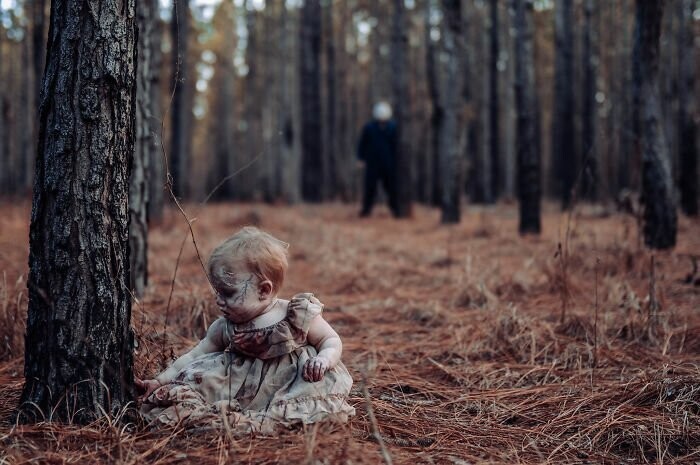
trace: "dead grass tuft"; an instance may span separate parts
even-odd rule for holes
[[[9,284],[7,275],[4,271],[0,283],[0,363],[19,357],[22,357],[24,352],[24,334],[26,325],[27,305],[27,301],[26,284],[22,275],[17,278],[14,283]]]

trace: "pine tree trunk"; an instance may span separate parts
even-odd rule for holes
[[[490,166],[490,173],[489,200],[492,202],[496,200],[500,191],[501,152],[500,145],[501,136],[500,129],[500,111],[499,78],[498,62],[500,53],[499,34],[500,25],[498,0],[490,0],[489,55],[489,82],[488,129],[489,141],[488,139]]]
[[[106,413],[116,413],[132,400],[132,359],[133,335],[130,329],[131,306],[128,291],[128,205],[129,171],[134,147],[136,72],[136,50],[135,1],[127,0],[121,4],[99,1],[53,0],[48,46],[48,59],[41,93],[39,142],[31,219],[28,291],[29,303],[25,348],[25,381],[20,408],[23,421],[33,421],[47,418],[85,423]]]
[[[186,197],[189,193],[189,180],[187,176],[189,167],[191,127],[191,100],[190,96],[192,84],[189,74],[188,48],[189,32],[189,0],[174,0],[171,25],[173,72],[176,77],[174,81],[175,88],[172,105],[171,128],[172,141],[170,159],[170,173],[172,177],[172,189],[177,197]]]
[[[679,23],[678,51],[679,99],[678,124],[679,158],[680,173],[679,178],[680,202],[683,213],[694,216],[698,215],[698,136],[697,125],[694,119],[696,107],[695,78],[695,61],[694,36],[693,32],[694,24],[693,13],[695,9],[695,2],[691,0],[677,0]]]
[[[41,89],[41,81],[44,71],[44,64],[46,57],[46,29],[45,25],[46,9],[46,0],[33,0],[30,2],[31,8],[31,23],[32,25],[31,38],[33,53],[33,58],[34,84],[36,100],[35,105],[38,111],[38,102]]]
[[[323,180],[324,166],[322,142],[321,107],[320,45],[321,39],[321,11],[320,0],[305,0],[302,8],[301,29],[301,78],[302,148],[302,168],[301,179],[303,200],[311,202],[319,202],[323,200]]]
[[[337,22],[338,30],[336,36],[339,41],[336,76],[337,75],[338,98],[337,105],[338,110],[337,123],[337,130],[335,146],[339,158],[338,187],[341,200],[345,202],[353,201],[353,177],[356,167],[354,144],[348,140],[352,136],[349,103],[349,78],[348,73],[350,72],[348,52],[345,45],[351,14],[347,2],[340,2],[338,10],[339,21]]]
[[[30,16],[31,32],[27,37],[31,44],[32,53],[31,62],[31,101],[30,105],[27,109],[31,123],[32,131],[29,145],[27,181],[27,185],[30,189],[33,183],[34,165],[33,163],[35,151],[37,146],[36,141],[38,129],[37,125],[39,98],[46,54],[46,29],[45,25],[46,11],[46,4],[45,0],[33,0],[30,4],[30,8],[28,12]]]
[[[243,7],[247,32],[247,43],[245,51],[245,61],[248,71],[244,78],[243,109],[242,120],[245,128],[242,134],[244,141],[244,155],[241,159],[245,165],[250,163],[262,153],[261,116],[262,96],[259,91],[262,76],[260,64],[261,44],[259,12],[250,5],[250,0],[245,0]],[[256,162],[247,174],[240,179],[240,187],[241,197],[245,200],[254,200],[263,168]]]
[[[569,208],[572,200],[572,191],[575,182],[577,167],[574,120],[575,115],[574,78],[574,41],[573,0],[557,0],[555,8],[555,36],[556,46],[554,107],[552,131],[552,150],[553,186],[560,186],[555,192],[562,198],[562,208]]]
[[[268,90],[266,83],[274,86],[275,78],[272,58],[277,44],[272,42],[274,37],[271,11],[272,7],[266,7],[259,12],[261,27],[259,33],[262,49],[257,58],[259,63],[259,78],[255,84],[257,100],[259,106],[257,127],[261,145],[260,154],[269,156],[262,156],[257,165],[260,170],[258,189],[261,193],[260,198],[266,202],[270,203],[275,199],[273,182],[275,161],[272,152],[273,122],[272,105],[274,94]]]
[[[597,107],[596,101],[597,85],[598,42],[597,25],[597,13],[599,6],[595,0],[585,0],[584,10],[585,14],[585,22],[583,60],[584,80],[583,90],[584,94],[582,114],[583,124],[582,136],[583,152],[582,192],[585,197],[594,201],[598,199],[598,189],[599,169],[596,133]]]
[[[337,189],[339,176],[338,171],[339,164],[337,159],[338,153],[336,142],[337,134],[337,92],[336,69],[336,53],[333,18],[333,1],[325,1],[323,8],[323,27],[325,31],[326,85],[326,118],[325,133],[326,137],[323,146],[325,150],[326,169],[325,182],[325,197],[334,198],[338,195]]]
[[[503,194],[507,200],[513,200],[516,196],[515,191],[516,169],[516,154],[515,139],[517,120],[514,85],[515,77],[515,59],[514,44],[511,36],[512,24],[512,19],[509,13],[510,7],[507,1],[505,7],[504,25],[501,32],[502,36],[500,41],[504,44],[505,50],[504,59],[506,66],[505,78],[502,82],[502,87],[504,99],[504,138],[503,158],[504,162],[502,168]]]
[[[152,17],[150,49],[149,53],[151,62],[149,81],[150,95],[149,99],[151,114],[151,124],[154,129],[153,142],[155,147],[150,153],[148,180],[148,220],[150,224],[157,224],[161,222],[164,208],[165,162],[162,152],[161,127],[159,123],[161,119],[161,83],[160,79],[163,55],[160,46],[163,33],[158,11],[159,5],[158,0],[141,0],[149,3],[150,10],[156,13]]]
[[[626,27],[632,12],[629,8],[630,3],[634,9],[634,5],[631,1],[629,4],[619,4],[621,24],[618,29],[625,31],[621,40],[617,40],[614,46],[617,51],[617,75],[620,82],[616,94],[616,103],[614,107],[617,111],[613,119],[618,123],[619,145],[617,169],[617,181],[619,192],[629,189],[635,189],[639,187],[637,180],[638,171],[636,167],[639,161],[635,135],[639,131],[636,127],[638,119],[637,114],[638,102],[635,102],[633,88],[635,87],[633,75],[635,74],[629,64],[631,54],[631,45],[634,41],[634,33],[627,33],[628,28]],[[633,63],[638,60],[632,59]]]
[[[395,184],[397,203],[397,218],[407,218],[412,216],[413,187],[412,162],[412,156],[409,141],[409,135],[406,129],[409,125],[409,99],[407,78],[408,74],[407,59],[407,50],[408,42],[404,0],[393,0],[393,13],[391,47],[391,73],[394,113],[398,128],[398,145],[396,157]]]
[[[443,32],[443,47],[445,59],[443,77],[441,87],[444,93],[444,117],[438,130],[438,156],[440,163],[442,223],[458,223],[460,219],[460,203],[462,179],[461,163],[459,111],[461,107],[460,103],[459,54],[464,52],[457,46],[462,29],[461,0],[442,0],[446,22]]]
[[[444,121],[444,110],[442,101],[439,90],[436,63],[437,48],[431,36],[431,32],[432,26],[430,22],[431,13],[435,6],[431,0],[427,0],[424,11],[426,52],[426,78],[428,90],[428,94],[431,104],[429,137],[430,141],[429,146],[429,159],[433,163],[429,166],[431,176],[425,178],[430,180],[431,188],[431,200],[432,204],[438,206],[442,204],[440,157],[440,148],[439,139]]]
[[[154,22],[158,12],[153,9],[154,3],[140,0],[137,4],[138,45],[137,87],[136,100],[136,134],[134,156],[132,166],[129,191],[129,210],[130,214],[129,237],[130,287],[136,297],[143,297],[148,280],[148,263],[147,259],[148,239],[148,223],[149,183],[154,181],[149,179],[149,165],[156,147],[154,137],[156,129],[152,112],[151,92],[152,58]]]
[[[538,234],[541,228],[540,215],[541,189],[540,168],[540,144],[538,123],[539,115],[539,107],[537,100],[534,66],[533,37],[532,17],[533,13],[533,5],[532,0],[511,0],[511,4],[513,19],[515,51],[515,93],[517,112],[517,138],[518,194],[520,213],[519,233],[524,234],[532,233]]]
[[[279,46],[283,56],[290,58],[281,62],[281,74],[283,78],[280,84],[281,97],[280,98],[279,125],[282,136],[280,151],[282,159],[277,171],[283,198],[290,203],[296,203],[301,199],[300,172],[300,122],[301,117],[299,96],[299,74],[297,69],[300,51],[298,42],[299,32],[296,27],[298,23],[285,4],[282,8],[280,20],[283,33],[279,38]]]
[[[675,204],[673,197],[673,184],[671,179],[668,149],[664,138],[658,81],[659,47],[664,0],[637,0],[634,54],[634,87],[635,101],[639,102],[639,118],[636,135],[642,156],[642,199],[644,206],[644,236],[647,246],[658,249],[672,248],[675,244],[677,231],[677,218]]]
[[[0,194],[6,194],[9,174],[9,160],[5,142],[6,140],[5,102],[6,86],[0,86]],[[4,75],[4,54],[5,30],[0,21],[0,82],[6,82]]]
[[[7,167],[5,182],[2,187],[7,194],[13,195],[17,193],[17,176],[16,169],[18,157],[16,151],[17,145],[16,141],[18,132],[16,116],[17,108],[16,102],[17,98],[17,68],[20,66],[16,63],[15,42],[7,39],[7,70],[5,79],[2,81],[6,89],[2,105],[2,112],[4,113],[5,137],[0,143],[4,145]]]
[[[236,129],[234,123],[234,104],[235,94],[234,90],[235,70],[233,59],[234,51],[234,41],[235,21],[234,8],[232,4],[227,4],[219,7],[220,14],[224,14],[226,18],[223,34],[224,38],[223,51],[218,57],[217,62],[221,65],[217,68],[222,74],[220,99],[217,99],[217,107],[220,112],[217,116],[217,136],[218,146],[214,148],[215,159],[210,177],[211,181],[210,190],[223,183],[213,195],[217,199],[233,199],[237,180],[235,177],[222,181],[237,170],[234,150],[235,144],[234,136]]]
[[[474,202],[489,204],[493,203],[492,182],[492,172],[493,172],[490,146],[491,138],[491,127],[490,114],[491,104],[490,100],[491,94],[490,72],[481,72],[481,96],[478,98],[479,102],[479,122],[481,130],[480,146],[478,154],[478,161],[475,165],[477,178],[475,186],[477,190],[475,197],[473,198]],[[480,48],[482,52],[480,62],[488,63],[490,52],[490,34],[482,34],[480,41]],[[482,27],[488,31],[490,18],[486,11],[482,19]]]
[[[24,38],[21,45],[21,52],[22,56],[21,65],[20,99],[21,117],[21,129],[20,158],[18,161],[18,170],[17,175],[19,192],[23,195],[31,189],[33,177],[31,172],[36,148],[35,121],[37,112],[35,104],[34,93],[35,88],[34,84],[32,46],[31,42],[32,36],[28,27]]]

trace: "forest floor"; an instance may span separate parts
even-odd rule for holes
[[[198,213],[194,227],[196,242],[204,259],[215,245],[243,225],[255,224],[290,243],[290,268],[281,297],[312,290],[326,305],[325,316],[344,340],[343,360],[356,381],[349,400],[358,413],[348,425],[324,424],[286,432],[278,438],[248,437],[236,439],[212,432],[127,430],[105,419],[88,426],[44,424],[14,427],[13,418],[22,384],[23,329],[26,312],[27,245],[29,206],[4,204],[0,210],[0,464],[55,463],[186,464],[251,463],[368,464],[579,463],[700,463],[700,273],[696,268],[700,246],[700,222],[681,217],[678,246],[670,252],[652,253],[640,246],[635,218],[581,205],[571,218],[549,206],[545,210],[541,237],[518,237],[516,205],[487,208],[467,206],[461,225],[440,226],[438,210],[418,207],[412,220],[393,220],[382,206],[371,219],[357,219],[355,207],[337,204],[320,206],[210,205]],[[179,212],[171,210],[150,235],[149,292],[133,310],[133,323],[139,342],[135,368],[138,376],[153,375],[162,363],[193,345],[218,312],[191,240],[186,241],[169,309],[168,302],[175,264],[187,227]],[[167,318],[167,347],[163,349],[163,330]]]

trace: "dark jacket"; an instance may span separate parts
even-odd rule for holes
[[[380,122],[373,120],[365,125],[363,129],[358,147],[358,158],[366,162],[369,168],[377,168],[389,170],[393,170],[395,165],[397,146],[397,127],[395,121]]]

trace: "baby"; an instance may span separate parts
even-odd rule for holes
[[[214,249],[208,261],[208,270],[222,316],[211,324],[205,337],[191,350],[177,359],[169,368],[151,380],[136,380],[136,385],[143,393],[141,411],[145,419],[155,425],[182,423],[186,426],[226,424],[236,432],[244,433],[253,432],[272,433],[278,427],[331,419],[344,422],[355,411],[346,401],[353,381],[341,361],[342,344],[338,335],[322,316],[323,305],[310,293],[296,295],[289,301],[277,297],[287,269],[287,245],[255,227],[245,227]]]

